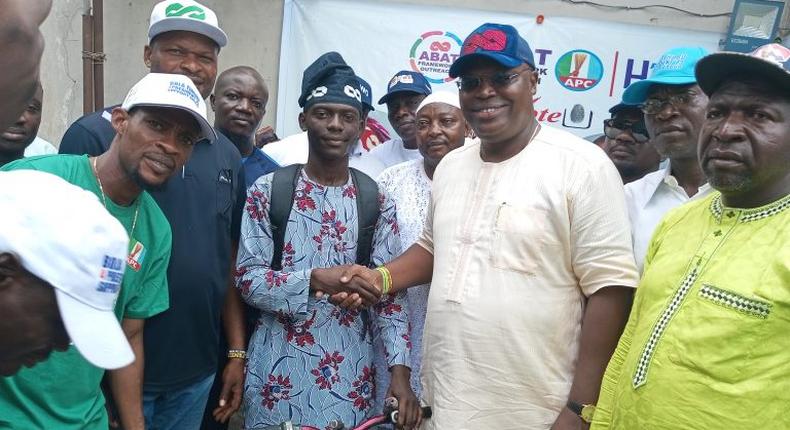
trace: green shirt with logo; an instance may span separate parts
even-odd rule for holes
[[[105,371],[88,363],[72,345],[66,352],[53,352],[49,359],[30,368],[24,368],[11,377],[0,378],[0,429],[108,430],[108,423],[104,399],[99,385]],[[130,232],[130,251],[115,311],[117,318],[144,319],[165,311],[170,306],[166,274],[171,251],[171,228],[162,211],[147,192],[143,192],[129,207],[121,207],[106,199],[107,210]],[[101,191],[87,156],[63,155],[50,155],[19,160],[5,165],[0,170],[30,169],[51,173],[95,194],[101,199]],[[62,216],[56,207],[52,207],[52,218]],[[75,247],[92,245],[88,243],[74,243]],[[46,198],[47,189],[40,192],[42,200]],[[138,218],[134,224],[135,212]]]

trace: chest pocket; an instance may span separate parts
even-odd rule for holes
[[[682,310],[688,329],[678,330],[672,335],[676,339],[669,353],[669,359],[682,366],[707,375],[716,380],[732,383],[747,380],[755,376],[755,372],[760,372],[759,367],[754,365],[754,355],[760,351],[760,344],[766,341],[768,331],[767,324],[771,317],[772,304],[767,301],[749,298],[722,288],[703,282],[700,289],[687,298],[693,301],[692,305]]]
[[[510,270],[530,274],[535,274],[539,267],[539,260],[544,248],[548,214],[545,210],[534,208],[524,208],[504,204],[499,207],[495,216],[494,227],[494,236],[490,253],[491,262],[494,267],[505,270]]]

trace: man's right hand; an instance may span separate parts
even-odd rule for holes
[[[347,269],[340,278],[340,282],[344,284],[350,284],[361,281],[372,285],[378,289],[378,291],[382,291],[383,286],[381,276],[379,272],[360,265],[343,266]],[[352,309],[356,309],[362,306],[362,300],[359,295],[354,293],[342,292],[330,295],[329,301],[334,304],[344,308]]]
[[[361,266],[354,266],[347,265],[328,268],[313,269],[311,272],[310,289],[320,297],[325,293],[331,296],[330,301],[341,306],[353,308],[361,306],[371,306],[379,301],[382,291],[371,280],[370,276],[352,276],[358,271],[357,267],[368,270]],[[345,275],[349,273],[353,274],[349,278]]]

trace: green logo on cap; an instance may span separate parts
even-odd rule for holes
[[[184,6],[179,3],[173,3],[166,8],[165,15],[168,17],[180,17],[185,16],[189,18],[200,20],[205,20],[206,16],[205,12],[201,7],[197,6]]]

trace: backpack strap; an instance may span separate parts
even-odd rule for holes
[[[269,215],[272,230],[273,248],[273,254],[270,266],[273,270],[282,270],[282,257],[286,228],[294,200],[294,194],[299,175],[303,167],[303,164],[292,164],[274,171],[271,188]]]
[[[377,183],[367,175],[360,171],[354,168],[350,168],[352,181],[357,190],[357,208],[359,233],[357,242],[357,252],[356,263],[366,267],[370,266],[373,237],[375,232],[375,228],[380,214],[379,203],[379,191]]]

